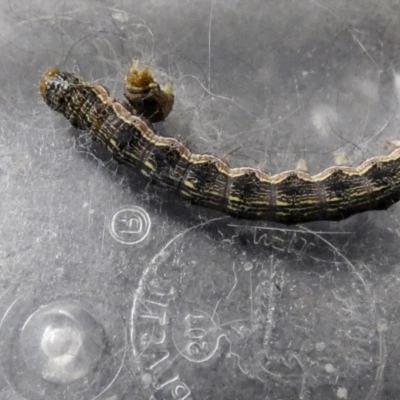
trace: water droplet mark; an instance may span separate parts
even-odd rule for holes
[[[32,314],[26,322],[21,333],[20,341],[26,365],[35,373],[47,381],[60,384],[65,384],[73,382],[87,375],[94,367],[101,356],[105,341],[103,329],[92,316],[78,305],[66,303],[55,303],[42,307]]]
[[[66,291],[61,295],[65,288],[52,286],[51,291],[41,288],[27,288],[22,286],[3,298],[9,307],[0,318],[0,367],[4,377],[9,385],[26,399],[32,400],[53,399],[65,400],[79,397],[82,400],[94,400],[106,392],[110,393],[112,384],[121,373],[128,348],[125,325],[118,311],[109,303],[88,293],[71,292]]]

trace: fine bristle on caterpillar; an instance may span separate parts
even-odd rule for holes
[[[396,148],[391,154],[370,158],[357,167],[338,166],[329,168],[313,176],[303,171],[293,170],[271,175],[254,168],[230,168],[226,162],[212,155],[194,154],[177,139],[158,136],[147,121],[156,122],[165,119],[172,108],[174,98],[170,86],[162,88],[154,81],[149,69],[139,70],[134,63],[126,76],[126,101],[122,103],[113,99],[103,87],[86,81],[76,75],[53,68],[46,71],[40,79],[39,90],[44,100],[50,108],[64,115],[75,128],[90,131],[94,139],[105,147],[116,160],[138,168],[145,176],[174,190],[182,197],[196,204],[223,212],[237,218],[264,220],[290,224],[321,220],[341,220],[355,214],[370,210],[384,210],[400,200],[400,148]]]

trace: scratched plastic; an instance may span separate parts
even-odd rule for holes
[[[161,84],[173,83],[175,106],[165,122],[153,126],[160,136],[176,138],[197,154],[214,154],[232,167],[249,166],[273,174],[287,170],[307,170],[312,176],[332,165],[358,165],[367,159],[389,153],[399,139],[400,63],[398,59],[400,15],[397,0],[295,1],[252,0],[245,3],[204,0],[156,2],[52,2],[46,0],[39,2],[0,2],[1,43],[0,80],[0,400],[243,400],[383,400],[399,398],[400,283],[399,206],[394,204],[388,211],[370,211],[336,223],[322,222],[289,226],[257,221],[240,221],[219,212],[186,203],[168,191],[145,180],[137,170],[117,163],[84,132],[78,132],[63,118],[47,108],[37,90],[37,79],[50,66],[74,73],[105,87],[117,100],[123,100],[124,75],[134,57],[150,67]]]

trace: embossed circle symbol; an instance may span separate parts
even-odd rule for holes
[[[151,221],[147,212],[143,208],[135,206],[119,209],[112,218],[110,226],[110,232],[114,239],[123,244],[137,244],[144,240],[147,236],[151,227]]]
[[[93,368],[101,356],[100,349],[104,348],[104,332],[95,319],[86,311],[77,305],[65,303],[56,303],[41,308],[31,315],[22,329],[20,340],[21,346],[26,364],[37,374],[42,378],[50,382],[62,384],[70,383],[87,375]]]

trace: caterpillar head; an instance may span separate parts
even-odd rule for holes
[[[63,112],[66,94],[71,90],[71,86],[78,85],[83,83],[83,79],[71,73],[61,71],[55,68],[51,68],[43,73],[39,82],[39,91],[46,104],[52,109],[59,112]]]

